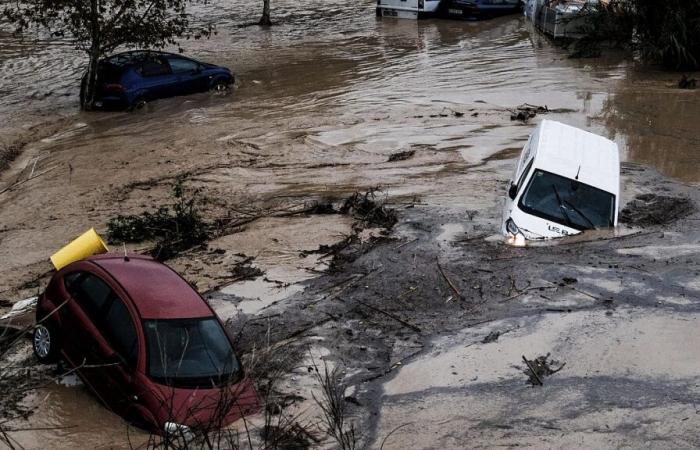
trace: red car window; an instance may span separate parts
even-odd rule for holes
[[[65,280],[67,290],[76,301],[81,308],[93,321],[97,325],[102,315],[102,311],[107,303],[112,293],[111,289],[107,284],[97,277],[91,274],[82,272],[77,275],[71,274]]]
[[[114,294],[104,317],[104,322],[102,328],[106,339],[112,348],[123,357],[131,367],[136,365],[138,354],[138,341],[135,327],[130,314],[127,308],[121,299]]]

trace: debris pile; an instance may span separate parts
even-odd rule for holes
[[[526,103],[519,106],[512,110],[510,119],[513,121],[517,120],[522,122],[526,122],[533,118],[539,114],[545,114],[550,112],[549,108],[546,105],[544,106],[531,105]]]
[[[356,192],[345,200],[339,211],[342,214],[351,214],[365,226],[375,226],[390,229],[395,225],[398,220],[395,210],[385,206],[384,202],[376,200],[376,195],[377,189],[371,189],[364,194]]]
[[[415,153],[415,150],[406,150],[408,151],[404,151],[392,154],[389,156],[388,161],[389,162],[401,161],[409,159],[413,157]]]
[[[532,360],[528,360],[523,354],[522,358],[527,367],[523,372],[528,376],[528,382],[534,386],[542,386],[544,377],[550,376],[560,371],[565,367],[566,363],[560,363],[554,360],[550,360],[550,352],[545,355],[538,357]],[[560,366],[554,370],[553,366],[558,366]]]

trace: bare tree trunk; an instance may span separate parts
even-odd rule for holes
[[[263,0],[263,12],[260,20],[258,24],[262,26],[271,26],[272,24],[270,17],[270,0]]]
[[[86,81],[81,87],[81,107],[87,110],[92,109],[95,99],[98,64],[100,55],[100,34],[98,16],[99,18],[99,7],[98,0],[90,0],[91,28],[91,46],[89,54],[89,61]]]

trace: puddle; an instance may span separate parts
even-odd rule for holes
[[[240,302],[235,303],[231,300],[213,299],[209,302],[219,316],[224,320],[235,316],[239,313],[250,315],[258,314],[261,310],[275,303],[285,299],[296,293],[304,291],[304,287],[298,284],[286,285],[265,280],[263,276],[254,280],[250,280],[237,283],[225,287],[220,290],[221,293],[231,295],[242,298]]]

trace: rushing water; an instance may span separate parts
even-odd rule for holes
[[[480,101],[511,107],[524,102],[577,110],[568,121],[618,139],[628,159],[653,164],[666,173],[687,181],[700,181],[695,151],[697,138],[693,124],[700,109],[697,92],[674,89],[678,75],[640,70],[635,64],[615,59],[571,60],[546,39],[534,33],[520,16],[482,22],[378,20],[374,15],[374,1],[344,2],[336,0],[295,2],[287,0],[273,2],[273,19],[280,24],[268,30],[246,25],[257,20],[259,6],[238,0],[217,0],[195,10],[201,21],[216,25],[217,34],[208,40],[183,42],[186,54],[233,68],[239,79],[235,100],[218,113],[229,117],[249,113],[259,117],[311,114],[363,118],[371,115],[388,118],[389,126],[382,122],[383,133],[396,137],[390,128],[404,125],[395,115],[411,116],[424,108],[457,107]],[[26,115],[49,117],[74,113],[77,107],[77,83],[86,60],[69,42],[15,37],[0,33],[0,94],[0,116],[6,128],[26,123]],[[194,103],[180,100],[160,103],[159,116],[188,109],[211,106],[207,98]],[[415,130],[401,130],[401,140],[410,140],[423,133],[422,124],[414,121]],[[170,122],[161,118],[149,125],[168,127]],[[91,115],[88,120],[101,120]]]
[[[78,113],[77,86],[86,59],[68,42],[0,34],[0,133],[9,134],[28,125],[64,115],[73,123],[68,132],[44,141],[45,148],[75,153],[76,178],[80,175],[81,159],[105,159],[118,152],[131,152],[138,165],[146,148],[187,148],[192,158],[225,150],[226,141],[254,139],[265,166],[216,170],[202,177],[205,182],[239,179],[244,187],[223,192],[227,195],[321,195],[325,192],[381,183],[391,185],[393,194],[432,194],[432,203],[474,207],[474,202],[451,193],[455,186],[439,178],[452,163],[454,176],[488,158],[513,158],[533,127],[509,120],[507,109],[526,102],[567,110],[554,118],[609,136],[621,144],[624,159],[653,165],[666,174],[693,183],[700,181],[697,146],[700,135],[694,122],[700,111],[699,92],[675,89],[676,74],[645,70],[622,58],[575,60],[532,30],[522,17],[514,16],[482,22],[381,20],[374,16],[374,1],[306,0],[273,0],[273,20],[279,23],[270,29],[242,25],[258,20],[258,5],[243,0],[217,0],[199,8],[201,20],[217,24],[217,34],[206,40],[183,42],[186,55],[232,68],[238,77],[234,94],[224,98],[201,95],[157,101],[141,113]],[[96,403],[81,387],[55,386],[26,400],[38,404],[35,426],[73,426],[89,419],[90,424],[71,431],[47,431],[20,436],[30,448],[41,442],[88,448],[125,445],[123,425],[103,408],[92,408]],[[411,148],[429,148],[440,162],[424,163],[419,154],[411,171],[404,168],[374,168],[394,152]],[[31,252],[21,246],[4,250],[3,272],[46,257],[47,250],[39,246]],[[148,167],[114,175],[114,170],[105,170],[103,184],[147,172]],[[72,231],[59,230],[40,244],[56,248]],[[17,201],[5,207],[5,219],[26,214]],[[42,203],[55,201],[39,193],[34,200],[37,211],[43,211]],[[73,195],[92,195],[95,186],[82,186]],[[320,163],[343,163],[332,171],[318,169]],[[88,405],[90,419],[70,405]],[[5,246],[21,241],[22,234],[5,239]],[[94,423],[100,423],[101,435],[94,432]],[[156,163],[146,159],[142,166]]]

